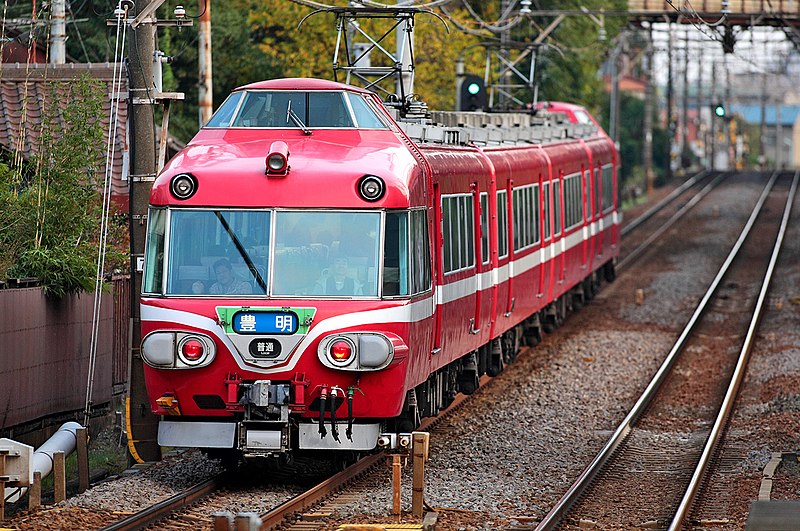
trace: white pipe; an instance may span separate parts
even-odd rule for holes
[[[53,454],[58,451],[64,452],[65,457],[71,454],[77,448],[77,439],[76,430],[83,427],[76,422],[66,422],[43,444],[33,454],[30,465],[30,474],[33,478],[33,473],[37,471],[41,473],[41,479],[43,479],[52,472],[53,466]],[[6,501],[12,503],[17,501],[25,492],[25,487],[7,487],[0,494],[4,496]]]
[[[39,471],[43,480],[52,471],[53,465],[53,454],[58,451],[63,451],[66,457],[76,450],[77,440],[76,430],[82,427],[78,422],[67,422],[62,425],[56,433],[52,436],[40,447],[35,451],[32,459],[31,468],[33,472]]]

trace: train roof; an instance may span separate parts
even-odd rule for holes
[[[358,180],[367,175],[379,175],[387,181],[387,194],[376,206],[399,208],[419,200],[409,197],[414,181],[422,176],[422,154],[419,150],[486,147],[497,149],[574,141],[578,139],[609,139],[594,122],[587,124],[573,123],[565,113],[539,113],[432,112],[417,120],[398,117],[395,109],[381,105],[376,95],[370,91],[327,80],[300,78],[256,82],[237,88],[187,146],[168,163],[155,182],[150,200],[153,205],[179,204],[188,206],[239,205],[243,207],[278,205],[289,207],[343,207],[364,206],[355,194]],[[174,176],[182,173],[190,173],[197,184],[197,193],[188,200],[175,202],[169,186]],[[266,158],[277,151],[286,153],[286,172],[280,175],[269,173]]]
[[[374,94],[364,89],[357,87],[333,81],[314,78],[281,78],[256,82],[238,87],[233,91],[250,90],[280,90],[303,91],[320,91],[343,90],[365,94]]]

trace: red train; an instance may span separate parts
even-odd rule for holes
[[[159,444],[269,456],[297,450],[369,450],[397,439],[392,434],[411,431],[421,419],[448,405],[458,392],[472,393],[482,373],[497,374],[513,359],[521,341],[536,342],[542,330],[556,326],[570,308],[592,296],[602,276],[611,281],[618,252],[617,154],[608,136],[593,123],[571,123],[579,107],[552,103],[547,114],[433,113],[433,120],[399,121],[373,93],[338,83],[312,79],[283,79],[256,83],[236,89],[185,149],[164,168],[151,191],[141,312],[146,380],[153,413],[160,415]]]

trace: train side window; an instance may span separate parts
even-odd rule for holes
[[[603,194],[602,207],[604,212],[605,212],[613,208],[614,204],[613,183],[613,168],[611,164],[603,166],[602,170],[603,188],[602,187]]]
[[[489,242],[489,229],[488,194],[483,191],[480,195],[480,215],[481,237],[482,262],[485,264],[490,261]]]
[[[601,174],[600,167],[596,167],[594,172],[595,176],[595,184],[594,188],[595,198],[595,214],[602,212],[604,186],[601,180],[602,176]]]
[[[554,217],[554,234],[558,236],[561,232],[561,181],[557,180],[552,183],[552,189]]]
[[[409,295],[408,274],[408,212],[387,212],[385,223],[385,233],[383,267],[383,279],[382,292],[383,296],[402,296]]]
[[[505,258],[508,254],[508,216],[507,193],[504,189],[496,193],[498,225],[497,228],[499,232],[498,236],[498,252],[499,258]]]
[[[528,247],[539,241],[540,230],[539,219],[540,210],[539,203],[539,190],[538,185],[529,185],[512,190],[512,200],[514,231],[514,250],[517,251]]]
[[[587,171],[585,170],[581,172],[584,174],[585,184],[585,192],[583,204],[585,208],[584,212],[586,220],[591,220],[592,216],[591,189],[591,168]]]
[[[411,212],[411,247],[412,251],[411,256],[411,293],[414,294],[425,292],[431,288],[431,272],[430,245],[428,234],[427,212],[424,210],[415,210]]]
[[[455,195],[442,197],[443,239],[443,246],[444,272],[448,273],[474,266],[475,262],[474,241],[473,197],[469,195]]]
[[[575,174],[564,178],[565,209],[565,227],[568,229],[578,225],[583,219],[583,213],[582,209],[583,205],[581,190],[581,181],[580,174]]]
[[[543,183],[543,195],[544,211],[543,215],[544,219],[544,238],[549,239],[551,235],[551,225],[550,221],[551,203],[551,190],[550,183]]]
[[[532,199],[532,203],[534,208],[533,217],[533,243],[540,242],[540,200],[539,193],[540,193],[538,185],[534,185],[531,190]]]
[[[164,241],[167,215],[165,209],[150,209],[148,217],[149,222],[148,227],[145,258],[145,265],[143,285],[143,293],[149,293],[158,294],[162,293],[163,289],[164,251]]]

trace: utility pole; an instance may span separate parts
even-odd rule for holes
[[[50,45],[50,64],[65,64],[66,60],[66,53],[65,49],[66,37],[66,19],[65,0],[52,0],[51,5]]]
[[[672,147],[676,140],[676,123],[674,119],[675,115],[673,111],[674,101],[673,76],[673,40],[672,23],[668,22],[668,47],[667,54],[668,68],[667,91],[667,114],[666,118],[669,140],[666,144],[666,159],[667,163],[666,172],[666,178],[668,181],[672,179]]]
[[[715,170],[716,165],[715,161],[716,155],[716,142],[717,126],[716,128],[717,117],[712,114],[711,117],[711,124],[710,157],[709,155],[710,169]],[[716,102],[716,83],[717,79],[716,68],[716,62],[712,62],[711,91],[711,101]]]
[[[767,99],[766,90],[766,86],[768,79],[767,74],[765,71],[762,75],[762,82],[760,102],[760,113],[759,136],[759,158],[758,158],[760,169],[763,169],[766,164],[765,142],[764,140],[766,133],[766,105]]]
[[[498,94],[499,98],[498,105],[501,110],[508,110],[507,107],[509,100],[505,92],[510,84],[510,72],[505,68],[504,61],[508,61],[509,55],[510,28],[506,24],[500,31],[500,47],[499,54],[501,58],[499,67],[501,76],[498,80],[501,89]],[[501,0],[500,12],[503,19],[508,15],[512,0]]]
[[[643,162],[646,180],[647,194],[652,195],[654,188],[653,153],[653,106],[654,102],[653,75],[653,56],[652,25],[648,31],[647,49],[645,55],[646,66],[644,69],[644,73],[646,81],[645,100],[644,133],[643,152]]]
[[[696,99],[695,97],[696,106],[695,127],[697,138],[700,138],[701,127],[702,123],[702,113],[701,111],[703,103],[703,71],[702,56],[698,54],[698,68],[696,84]],[[704,138],[703,146],[704,152],[707,157],[707,143]],[[703,128],[703,132],[705,133],[705,128]]]
[[[688,168],[690,161],[688,142],[688,132],[689,116],[688,112],[689,92],[688,69],[689,71],[689,30],[687,29],[685,33],[685,41],[683,79],[682,119],[683,124],[681,130],[680,154],[681,168]]]
[[[198,48],[199,82],[198,92],[199,104],[199,123],[200,127],[204,126],[211,117],[213,110],[212,67],[211,19],[211,0],[199,0],[199,11],[200,13],[198,31]]]
[[[153,106],[155,99],[153,80],[153,66],[155,50],[155,30],[154,15],[150,15],[143,23],[131,28],[129,50],[130,104],[131,152],[131,169],[129,179],[130,241],[131,257],[131,312],[128,393],[126,402],[129,436],[129,452],[136,461],[156,461],[160,459],[160,448],[157,443],[158,418],[151,413],[144,383],[144,366],[141,354],[141,328],[139,298],[141,290],[145,234],[150,190],[156,174],[156,160]],[[135,9],[138,15],[149,7],[153,0],[137,0]]]
[[[725,119],[725,136],[727,144],[726,155],[727,153],[727,170],[735,169],[736,164],[735,149],[733,135],[733,111],[731,107],[731,89],[730,70],[726,56],[725,61],[725,72],[726,76],[725,95],[726,116]]]

